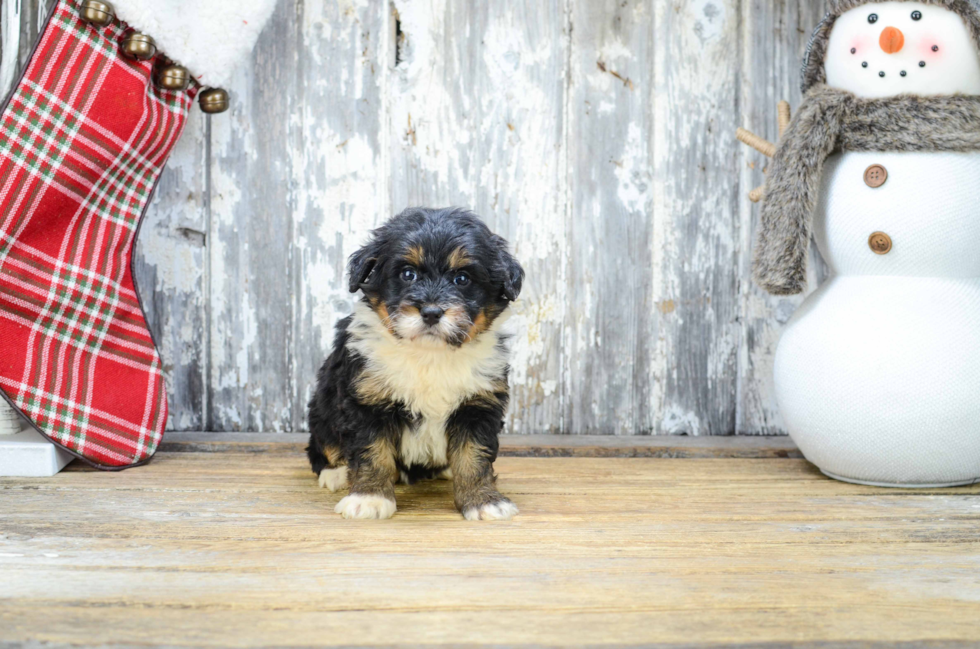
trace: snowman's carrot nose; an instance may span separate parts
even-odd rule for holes
[[[899,52],[904,48],[905,38],[903,32],[897,28],[891,27],[886,27],[881,34],[880,39],[880,46],[883,51],[888,54],[894,54]]]

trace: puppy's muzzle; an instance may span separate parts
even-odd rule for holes
[[[426,305],[420,309],[420,314],[424,323],[429,327],[437,325],[445,312],[444,309],[434,305]]]

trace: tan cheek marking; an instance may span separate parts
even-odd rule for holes
[[[466,337],[463,342],[469,342],[471,339],[470,331],[472,330],[472,323],[464,308],[459,306],[452,306],[445,310],[444,317],[446,321],[450,323],[460,332],[466,331],[465,335]]]
[[[369,301],[370,306],[378,316],[382,324],[389,332],[393,332],[393,327],[387,307],[379,298],[371,298]]]
[[[389,330],[395,337],[402,338],[402,332],[396,331],[396,320],[402,319],[421,318],[421,316],[419,308],[406,304],[400,304],[396,313],[387,324]]]
[[[467,333],[467,341],[472,340],[485,331],[488,326],[488,320],[485,311],[481,311],[477,316]]]
[[[459,324],[460,320],[468,320],[468,319],[463,308],[458,306],[450,306],[444,311],[444,316],[455,324]]]

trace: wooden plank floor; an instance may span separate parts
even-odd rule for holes
[[[302,458],[292,453],[166,452],[147,467],[112,475],[74,467],[50,480],[0,478],[0,643],[196,646],[431,645],[605,645],[720,646],[789,643],[801,647],[852,646],[977,647],[980,640],[980,486],[940,491],[893,491],[828,481],[800,459],[711,459],[503,458],[497,462],[501,489],[518,503],[523,513],[511,523],[465,522],[453,510],[448,482],[398,488],[398,514],[390,521],[345,521],[331,512],[339,496],[318,489]]]

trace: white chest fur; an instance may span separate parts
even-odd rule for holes
[[[350,337],[347,347],[365,359],[367,375],[375,391],[383,392],[387,399],[399,402],[420,419],[418,425],[403,434],[400,452],[403,463],[445,467],[447,442],[445,428],[448,418],[467,398],[482,392],[492,392],[506,373],[508,352],[501,329],[506,317],[506,313],[475,339],[457,348],[436,341],[426,340],[410,341],[397,338],[384,326],[376,313],[367,304],[359,303],[355,308],[349,329]]]
[[[438,420],[427,418],[423,418],[415,429],[408,428],[403,431],[399,451],[401,461],[407,466],[418,465],[434,467],[443,467],[448,466],[447,450],[448,442],[445,425],[445,419]]]

